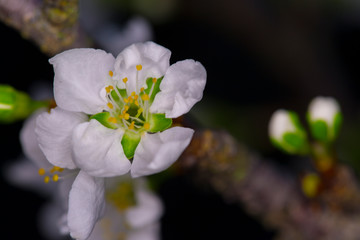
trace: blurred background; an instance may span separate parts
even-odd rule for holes
[[[356,174],[360,174],[360,149],[358,145],[360,137],[359,91],[360,63],[360,2],[356,0],[295,0],[291,1],[277,0],[225,0],[219,1],[197,0],[85,0],[80,2],[79,25],[90,40],[93,47],[105,49],[115,56],[135,39],[139,41],[152,40],[172,51],[171,63],[185,59],[194,59],[201,62],[207,70],[208,78],[203,100],[193,108],[188,117],[196,126],[226,130],[256,153],[289,167],[296,165],[295,160],[273,148],[268,139],[267,127],[270,116],[278,107],[297,111],[304,120],[307,107],[312,98],[319,95],[335,97],[341,105],[344,118],[343,128],[337,146],[341,161],[352,166]],[[165,203],[166,212],[162,220],[162,235],[164,240],[189,239],[229,239],[236,235],[240,239],[273,239],[275,231],[267,228],[247,213],[241,206],[226,202],[211,189],[201,187],[185,176],[171,178],[161,187],[160,194]],[[37,95],[40,89],[52,89],[53,70],[48,61],[51,55],[40,50],[39,46],[11,27],[0,22],[0,50],[2,62],[0,84],[9,84],[20,90]],[[25,190],[9,184],[1,174],[1,200],[3,208],[2,215],[6,223],[2,228],[6,239],[43,239],[38,230],[37,216],[40,208],[46,202],[45,198],[29,190]],[[23,122],[8,125],[0,125],[1,167],[2,171],[22,155],[18,136]],[[7,4],[1,0],[0,5]]]

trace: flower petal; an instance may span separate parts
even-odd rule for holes
[[[88,49],[73,49],[61,53],[50,59],[49,62],[53,64],[55,73],[54,84],[54,96],[58,106],[68,111],[83,112],[89,114],[94,114],[102,111],[104,106],[106,103],[106,96],[100,95],[101,91],[105,87],[106,81],[109,76],[109,71],[113,69],[115,58],[111,55],[102,50]]]
[[[174,127],[164,131],[154,134],[150,134],[146,133],[142,138],[135,152],[135,154],[131,169],[131,173],[132,177],[138,177],[153,174],[162,171],[166,169],[175,162],[190,142],[191,139],[194,132],[195,131],[189,128],[178,127]]]
[[[80,124],[74,131],[73,138],[73,150],[77,166],[92,176],[103,177],[111,177],[125,174],[130,170],[131,164],[124,154],[121,144],[121,139],[124,133],[122,129],[113,130],[105,127],[96,120],[94,119],[89,122]]]
[[[136,188],[135,192],[136,196],[136,202],[137,202],[136,206],[130,208],[125,212],[126,216],[126,219],[132,228],[141,228],[153,223],[159,221],[163,213],[163,205],[160,199],[157,195],[146,189],[146,183],[143,181],[138,181],[136,184]],[[144,180],[143,178],[138,180]]]
[[[46,109],[40,109],[33,114],[25,121],[20,133],[20,139],[22,148],[24,153],[31,161],[35,163],[38,168],[50,168],[52,165],[49,163],[44,154],[40,148],[39,145],[35,131],[36,124],[36,120],[38,116],[46,111]]]
[[[135,229],[127,234],[127,240],[157,240],[161,239],[160,223],[158,222],[151,224],[143,227],[139,229]]]
[[[58,107],[51,110],[50,114],[46,112],[42,113],[37,119],[36,125],[35,132],[38,138],[39,145],[49,162],[56,166],[72,169],[76,168],[75,164],[72,157],[72,141],[71,137],[74,129],[77,125],[87,120],[88,118],[85,114],[66,111]]]
[[[126,86],[128,94],[131,94],[132,91],[139,92],[140,87],[145,87],[146,79],[150,77],[153,78],[159,78],[164,75],[166,71],[169,66],[169,62],[171,51],[153,42],[147,42],[145,43],[139,43],[133,44],[128,47],[121,52],[117,57],[115,63],[115,78],[120,79],[127,77],[128,81]],[[141,65],[142,68],[139,72],[136,68],[137,65]],[[125,88],[125,86],[120,86],[121,88]]]
[[[83,171],[80,171],[74,182],[70,191],[69,197],[68,224],[70,232],[71,237],[75,239],[87,239],[92,231],[95,224],[98,220],[103,214],[105,209],[104,186],[104,178],[99,178],[93,177],[89,175]]]
[[[200,63],[193,60],[184,60],[171,65],[167,71],[160,85],[160,92],[156,96],[149,111],[156,113],[165,113],[167,118],[176,118],[188,112],[192,108],[194,104],[201,100],[206,82],[206,70]]]

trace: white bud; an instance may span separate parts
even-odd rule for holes
[[[269,127],[269,134],[270,138],[274,145],[288,153],[295,154],[302,154],[307,152],[308,148],[306,132],[304,131],[302,126],[297,115],[293,112],[281,109],[274,112],[270,120]]]

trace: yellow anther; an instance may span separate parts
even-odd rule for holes
[[[130,129],[134,129],[135,123],[136,122],[132,121],[128,128]]]
[[[47,183],[50,181],[50,177],[49,176],[45,176],[44,178],[44,182]]]
[[[52,178],[53,181],[56,182],[59,180],[59,176],[56,174],[54,174]]]
[[[128,81],[128,78],[126,77],[121,80],[125,83]]]
[[[156,77],[155,79],[154,77],[152,80],[153,83],[156,83],[157,81]]]
[[[150,129],[150,125],[147,121],[143,126],[145,130],[149,130]]]
[[[110,91],[114,89],[113,86],[109,85],[111,86],[105,87],[106,92],[108,93],[112,92]]]
[[[123,99],[125,103],[128,103],[130,101],[126,98]]]
[[[137,100],[139,96],[137,94],[136,96],[135,94],[134,99]]]
[[[129,96],[128,98],[128,102],[131,103],[133,102],[133,100],[132,96]]]
[[[139,71],[142,70],[142,65],[138,64],[140,65],[136,65],[136,69]]]
[[[135,100],[134,103],[136,106],[139,106],[139,104],[137,100]]]
[[[129,106],[127,104],[125,107],[124,105],[125,111],[125,112],[129,110]]]
[[[44,175],[46,171],[45,170],[44,168],[40,168],[38,171],[38,173],[40,176]]]
[[[109,117],[108,119],[108,123],[109,122],[116,124],[117,123],[117,119],[113,117]]]
[[[134,96],[137,94],[134,92],[132,92],[131,95]]]
[[[140,92],[143,92],[144,91],[144,87],[141,87]]]
[[[107,102],[107,106],[111,109],[113,109],[113,104],[109,102],[108,104]]]
[[[144,94],[141,96],[142,100],[147,101],[149,100],[149,95],[148,94]]]
[[[113,76],[113,72],[111,71],[109,71],[109,74],[112,78]]]
[[[130,115],[127,113],[126,112],[123,116],[124,119],[127,120],[130,118]]]

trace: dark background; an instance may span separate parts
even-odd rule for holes
[[[272,112],[279,108],[285,108],[297,111],[303,120],[309,102],[317,95],[331,96],[336,97],[341,105],[345,119],[342,133],[338,142],[339,153],[342,161],[352,166],[358,174],[360,152],[358,147],[359,119],[359,63],[360,21],[358,15],[360,9],[354,1],[319,1],[315,3],[304,1],[295,1],[288,3],[281,1],[237,1],[233,0],[217,1],[190,0],[177,3],[176,10],[161,20],[146,16],[153,25],[154,41],[172,50],[171,62],[189,58],[199,61],[207,68],[208,78],[203,101],[197,104],[190,114],[192,120],[201,126],[226,129],[241,141],[263,156],[275,160],[280,159],[291,165],[291,158],[280,153],[271,146],[267,137],[267,125]],[[229,239],[235,236],[239,239],[272,239],[275,232],[262,226],[260,222],[248,215],[242,206],[224,202],[222,198],[210,189],[201,187],[186,176],[172,178],[161,187],[160,194],[165,203],[166,211],[162,221],[163,239]],[[22,38],[18,32],[0,23],[1,72],[0,83],[9,84],[20,90],[30,91],[34,82],[41,81],[51,83],[53,79],[53,71],[48,61],[49,56],[43,55],[34,44]],[[10,185],[1,174],[1,196],[3,224],[1,235],[3,239],[42,239],[38,231],[37,220],[37,213],[46,200],[42,195]],[[21,148],[18,135],[23,122],[8,125],[0,125],[1,166],[2,170],[21,155]],[[120,25],[135,13],[143,13],[131,8],[121,13],[122,17],[118,19]]]

